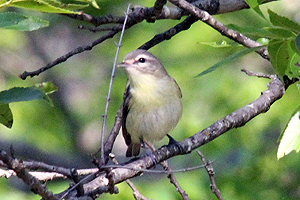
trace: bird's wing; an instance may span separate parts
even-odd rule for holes
[[[131,142],[131,137],[129,133],[127,132],[126,125],[126,121],[128,113],[130,109],[129,104],[130,100],[132,97],[131,93],[130,92],[130,86],[129,82],[128,82],[126,87],[123,99],[122,117],[122,130],[123,136],[125,140],[126,145],[128,146],[130,145],[132,141]]]

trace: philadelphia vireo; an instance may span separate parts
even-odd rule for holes
[[[175,80],[170,76],[157,58],[149,52],[145,50],[135,50],[126,55],[122,63],[117,66],[125,68],[125,70],[129,80],[129,85],[123,104],[122,130],[125,141],[128,147],[126,154],[127,157],[138,156],[140,152],[141,144],[144,141],[151,142],[160,140],[167,135],[170,130],[176,126],[182,114],[181,90]]]

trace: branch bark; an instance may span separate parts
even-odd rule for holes
[[[5,151],[1,150],[0,153],[0,160],[1,160],[6,164],[8,168],[14,170],[14,171],[20,179],[22,179],[31,189],[35,194],[39,194],[42,197],[48,200],[58,200],[53,194],[52,192],[48,191],[45,184],[40,183],[40,181],[36,178],[27,172],[26,167],[24,164],[6,153]]]
[[[170,2],[179,7],[187,11],[193,16],[197,19],[198,19],[204,22],[222,34],[222,35],[227,37],[243,45],[244,46],[249,48],[261,46],[261,44],[245,36],[237,31],[228,28],[219,21],[215,19],[206,11],[202,10],[190,3],[184,0],[169,0]],[[265,59],[269,59],[269,56],[266,48],[265,47],[255,51],[259,54]]]

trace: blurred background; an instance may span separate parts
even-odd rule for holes
[[[100,144],[100,136],[110,76],[116,50],[115,42],[119,40],[120,34],[88,51],[75,56],[36,77],[22,80],[17,76],[24,71],[32,71],[40,68],[59,57],[80,46],[89,44],[106,33],[94,33],[76,28],[81,24],[89,25],[58,14],[47,14],[11,8],[2,11],[12,10],[36,16],[50,21],[50,26],[36,31],[28,32],[0,29],[0,91],[15,87],[31,86],[39,82],[51,81],[58,87],[58,91],[51,95],[54,107],[41,100],[10,104],[14,118],[12,130],[0,125],[0,148],[8,151],[11,144],[15,151],[15,156],[20,159],[41,161],[50,164],[67,167],[84,168],[93,167],[91,154],[97,150]],[[171,39],[153,47],[149,50],[160,59],[171,76],[175,78],[182,90],[184,110],[183,115],[178,125],[170,134],[178,141],[190,136],[212,124],[217,120],[258,98],[270,80],[248,76],[241,72],[242,67],[255,72],[274,73],[271,64],[253,52],[203,77],[194,78],[199,73],[243,48],[239,46],[216,48],[203,44],[213,42],[220,43],[224,41],[230,44],[234,43],[202,22],[196,22],[189,30],[182,32]],[[213,161],[216,183],[225,199],[255,199],[259,200],[290,199],[300,199],[300,156],[294,152],[278,161],[276,156],[278,145],[277,139],[294,111],[298,106],[300,97],[298,89],[294,83],[286,92],[283,98],[275,103],[267,113],[258,116],[241,128],[232,130],[200,148],[206,158]],[[120,63],[125,55],[148,41],[155,35],[163,32],[179,23],[183,20],[163,20],[152,23],[143,22],[133,27],[125,32],[118,60]],[[132,180],[138,190],[149,199],[181,199],[164,174],[145,174]],[[210,190],[208,176],[204,168],[199,170],[175,174],[179,182],[191,199],[216,199]],[[36,200],[41,198],[33,193],[17,177],[6,179],[0,178],[0,199]],[[127,77],[122,69],[116,69],[109,108],[107,132],[109,132],[114,122],[115,115],[121,104]],[[236,24],[242,26],[262,26],[267,23],[250,9],[214,16],[224,24]],[[100,10],[89,8],[84,11],[96,16],[113,15],[123,15],[129,2],[133,5],[153,6],[153,1],[120,1],[99,1]],[[300,2],[296,0],[283,0],[262,5],[263,13],[268,8],[300,23]],[[181,169],[202,164],[197,152],[188,155],[175,157],[169,160],[172,169]],[[102,195],[106,199],[133,199],[132,191],[124,182],[118,185],[120,195]],[[119,162],[128,161],[125,157],[126,146],[120,134],[114,146],[113,152]],[[68,188],[69,180],[56,180],[46,183],[51,191],[58,193]],[[169,140],[165,139],[155,144],[157,148]]]

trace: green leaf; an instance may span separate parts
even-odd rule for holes
[[[11,111],[9,107],[9,104],[4,104],[0,103],[0,123],[9,128],[11,128],[13,123],[13,116]]]
[[[271,63],[273,67],[281,78],[283,77],[288,66],[289,60],[289,55],[287,41],[276,40],[272,40],[269,45],[268,48],[268,50],[270,58]]]
[[[300,25],[293,21],[285,17],[281,16],[269,9],[268,8],[268,12],[271,23],[275,26],[277,26],[285,28],[297,32],[295,33],[299,33],[300,31]]]
[[[15,7],[29,9],[42,12],[56,13],[69,14],[78,14],[79,12],[72,10],[77,10],[82,9],[88,6],[88,4],[67,4],[54,0],[13,0],[6,6]],[[2,6],[2,7],[6,5],[1,4],[0,7]]]
[[[296,38],[292,38],[294,39],[290,40],[291,42],[290,43],[292,51],[298,54],[299,56],[300,54],[300,52],[297,46],[296,42]]]
[[[24,101],[28,101],[38,99],[45,99],[45,95],[47,95],[42,91],[36,88],[32,87],[25,87],[27,88],[21,87],[15,87],[8,90],[2,91],[0,93],[0,103],[8,103]]]
[[[30,31],[45,27],[49,25],[49,22],[32,16],[28,16],[17,13],[11,12],[7,12],[3,13],[0,13],[0,28],[10,29],[14,29],[22,31]]]
[[[91,2],[93,6],[94,7],[98,9],[100,9],[100,8],[95,0],[92,0]]]
[[[300,78],[300,65],[299,67],[300,60],[300,56],[298,50],[294,46],[295,42],[294,41],[290,41],[288,44],[289,58],[290,56],[289,63],[288,67],[285,73],[287,74],[290,79],[295,78]]]
[[[207,69],[195,76],[196,77],[194,78],[199,77],[214,71],[224,65],[231,62],[235,59],[239,57],[243,56],[251,52],[253,52],[263,47],[264,46],[258,46],[260,47],[248,48],[243,50],[235,53],[221,61]]]
[[[291,57],[288,68],[289,70],[286,74],[288,75],[289,79],[296,78],[300,79],[300,65],[299,67],[300,60],[300,56],[298,54],[294,53],[292,53],[294,54],[289,57]]]
[[[277,154],[277,159],[279,159],[288,154],[292,151],[294,150],[297,152],[299,152],[300,148],[300,117],[300,107],[298,107],[295,112],[290,119],[290,120],[286,127],[281,136],[280,142]]]
[[[262,29],[264,29],[271,33],[270,38],[289,38],[297,36],[291,31],[286,29],[280,28],[265,27]]]
[[[273,38],[277,36],[266,30],[265,28],[255,27],[246,26],[242,27],[232,24],[229,24],[228,27],[239,32],[243,33],[243,34],[257,37],[266,38]]]
[[[300,56],[298,51],[296,47],[295,46],[295,41],[293,40],[271,40],[270,45],[269,43],[268,50],[269,54],[271,63],[274,68],[277,72],[278,74],[281,78],[285,75],[287,75],[290,79],[295,78],[300,78],[300,69],[299,65],[300,61]]]
[[[96,0],[76,0],[80,2],[88,3],[92,4],[92,6],[98,9],[100,9],[100,8],[97,3]]]
[[[256,0],[245,0],[248,5],[258,14],[263,18],[265,18],[265,17],[259,7],[259,2]]]

